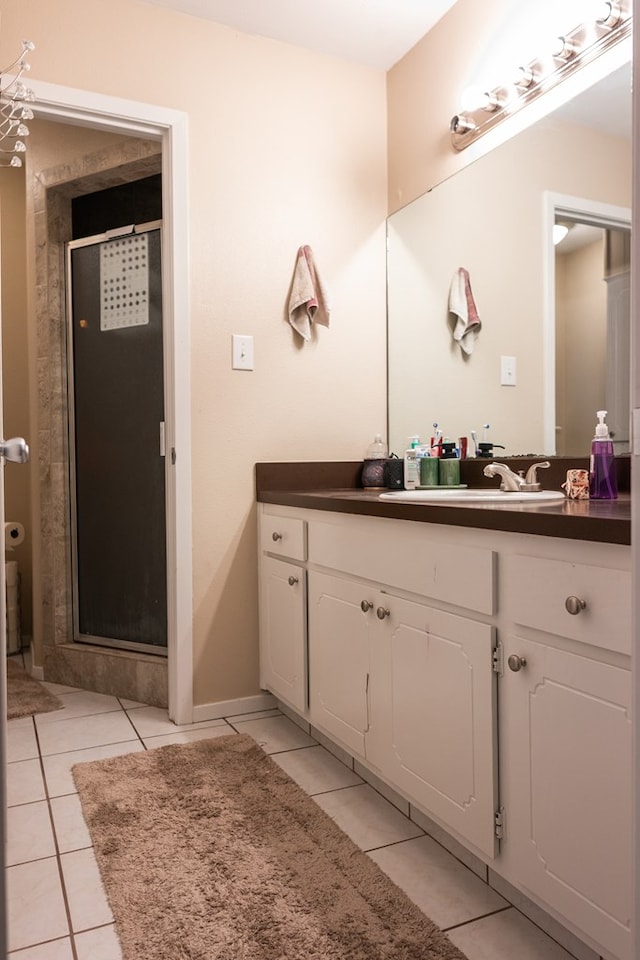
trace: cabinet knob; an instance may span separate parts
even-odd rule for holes
[[[363,613],[366,613],[373,608],[373,604],[372,602],[367,600],[362,600],[360,606]]]
[[[513,672],[517,672],[526,666],[527,662],[526,658],[514,654],[509,656],[507,661],[509,667]]]
[[[384,620],[385,618],[390,616],[390,610],[381,606],[376,609],[376,614],[379,620]]]
[[[299,582],[297,577],[296,577],[292,575],[288,577],[288,585],[293,586]]]
[[[576,596],[568,596],[565,602],[565,607],[568,613],[572,615],[577,615],[586,608],[586,601]]]
[[[272,541],[277,542],[282,539],[282,535],[278,532],[273,532],[272,535]]]

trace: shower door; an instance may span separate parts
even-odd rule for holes
[[[167,654],[167,599],[164,426],[164,379],[161,283],[161,243],[159,223],[128,229],[124,236],[105,235],[69,242],[67,256],[68,310],[68,354],[74,626],[76,641]]]

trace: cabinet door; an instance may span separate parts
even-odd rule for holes
[[[309,661],[311,721],[350,750],[364,758],[364,740],[368,724],[367,691],[369,672],[368,628],[374,616],[373,607],[363,611],[361,604],[373,604],[374,591],[358,583],[310,571],[309,576]]]
[[[629,671],[516,637],[509,637],[505,647],[505,671],[501,691],[503,754],[501,768],[507,790],[505,854],[511,871],[516,871],[521,883],[619,958],[630,957],[631,881],[631,735],[630,712],[631,680]],[[506,667],[510,653],[525,658],[526,664],[515,673]]]
[[[387,618],[372,623],[370,713],[371,727],[367,739],[367,758],[423,810],[457,832],[489,857],[494,857],[496,845],[494,819],[497,803],[496,675],[492,668],[493,627],[386,595]]]
[[[269,690],[300,711],[305,712],[307,703],[305,570],[298,566],[270,557],[263,557],[261,567],[260,677],[262,687]]]

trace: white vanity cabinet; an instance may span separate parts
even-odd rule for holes
[[[298,711],[304,712],[307,706],[306,591],[306,570],[302,563],[306,558],[306,526],[302,520],[285,517],[262,515],[260,526],[260,547],[261,555],[259,573],[260,595],[260,681],[262,688],[269,690]]]
[[[268,688],[468,848],[547,913],[607,959],[630,960],[631,887],[631,557],[627,546],[286,507],[261,505],[261,678]],[[305,613],[294,603],[291,575],[302,585],[296,602],[305,604],[305,571],[309,582]]]
[[[557,559],[514,555],[505,569],[504,675],[501,682],[501,794],[507,810],[505,838],[500,855],[505,869],[518,884],[617,957],[630,958],[632,822],[631,803],[631,677],[628,660],[631,637],[630,571],[597,565],[597,551],[586,545],[594,555],[592,564],[572,563]]]
[[[418,807],[452,829],[489,858],[496,854],[495,818],[497,796],[496,674],[493,669],[494,627],[472,618],[494,610],[494,555],[491,549],[452,543],[445,533],[392,521],[373,522],[352,518],[309,520],[309,662],[311,722],[367,763]],[[468,617],[439,610],[430,600],[470,608]]]
[[[494,628],[380,591],[368,583],[309,571],[309,637],[310,717],[313,723],[373,767],[418,806],[444,822],[489,857],[495,854],[494,816],[497,792],[495,698],[496,676],[492,668]]]

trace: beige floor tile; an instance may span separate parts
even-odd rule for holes
[[[46,795],[40,762],[37,758],[30,760],[18,761],[7,765],[7,803],[9,807],[25,803],[29,803],[45,799]]]
[[[239,733],[247,734],[253,737],[264,750],[268,754],[290,750],[302,747],[315,746],[315,741],[290,720],[281,715],[259,719],[255,719],[247,721],[230,721]]]
[[[49,681],[40,681],[44,687],[45,687],[51,692],[57,695],[69,693],[84,692],[81,688],[61,684]]]
[[[190,724],[177,725],[170,720],[167,711],[163,709],[149,706],[130,710],[129,717],[141,739],[192,730],[203,729],[208,727],[225,725],[224,719],[216,719]]]
[[[36,715],[36,724],[39,730],[44,724],[82,717],[123,710],[116,697],[92,692],[78,690],[71,693],[57,694],[58,698],[63,704],[62,709]]]
[[[41,752],[43,756],[131,740],[135,737],[135,733],[125,713],[121,710],[117,712],[101,714],[48,723],[39,728],[38,734]]]
[[[8,904],[8,931],[9,951],[25,948],[31,945],[68,936],[69,930],[56,858],[51,858],[7,868]]]
[[[365,784],[319,795],[314,798],[315,802],[331,816],[345,833],[363,850],[368,850],[422,835],[422,830],[409,820],[392,805],[369,786]]]
[[[175,733],[149,737],[144,739],[144,743],[147,749],[151,749],[171,744],[184,743],[201,740],[215,738],[228,735],[236,735],[236,732],[226,723],[222,725],[209,726],[197,729],[181,729]]]
[[[449,938],[467,956],[468,960],[529,960],[571,960],[570,954],[515,909],[511,908],[502,912],[448,931]]]
[[[65,853],[93,846],[92,841],[82,813],[81,803],[78,794],[72,794],[51,799],[51,809],[53,818],[55,835],[60,853]]]
[[[56,851],[47,801],[38,802],[12,807],[7,811],[7,830],[6,865],[11,866],[54,856]]]
[[[363,783],[361,778],[320,745],[291,751],[274,754],[273,758],[292,779],[309,795],[313,795]]]
[[[71,771],[74,764],[93,761],[144,750],[144,745],[136,739],[123,742],[56,754],[43,758],[43,765],[47,790],[49,797],[60,796],[77,792]]]
[[[32,719],[29,717],[7,722],[7,761],[10,763],[30,759],[38,758],[38,746]]]
[[[112,923],[113,918],[101,880],[97,863],[92,849],[85,849],[61,855],[61,862],[73,932],[77,932]]]
[[[119,941],[113,924],[75,935],[75,942],[78,960],[122,960],[122,954]]]
[[[508,906],[507,902],[441,846],[427,835],[372,851],[369,855],[381,868],[435,923],[444,928],[466,922]]]
[[[73,952],[70,939],[64,938],[34,946],[14,952],[10,954],[8,960],[74,960]]]

